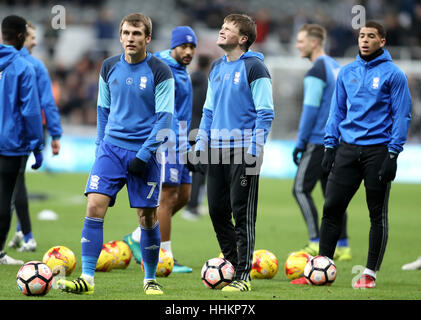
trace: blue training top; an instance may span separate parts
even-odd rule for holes
[[[192,106],[193,96],[191,79],[185,65],[178,63],[170,54],[172,50],[166,50],[155,53],[154,55],[163,60],[171,69],[174,78],[175,86],[175,95],[174,112],[172,124],[172,129],[174,136],[169,136],[168,143],[174,147],[174,151],[183,153],[190,149],[187,136],[191,121],[192,115]]]
[[[138,151],[136,156],[146,162],[162,143],[171,127],[174,108],[174,80],[170,69],[166,63],[148,53],[144,61],[134,64],[129,64],[125,59],[123,54],[106,59],[102,65],[99,80],[97,135],[96,144],[103,140],[127,150]]]
[[[325,126],[328,118],[332,95],[334,91],[337,76],[340,69],[339,63],[332,58],[326,55],[322,55],[315,60],[312,67],[307,73],[304,79],[304,94],[303,109],[301,114],[296,147],[304,150],[307,143],[318,144],[322,145],[325,133]]]
[[[41,108],[44,112],[45,116],[47,129],[49,133],[53,139],[57,139],[61,137],[62,133],[62,128],[60,122],[60,117],[57,106],[54,99],[52,92],[52,87],[50,78],[48,72],[46,68],[42,62],[31,55],[26,47],[23,47],[20,51],[21,54],[27,61],[31,63],[34,69],[36,75],[36,79],[39,97]]]
[[[383,54],[368,62],[364,60],[358,55],[355,61],[343,67],[339,73],[326,127],[326,133],[324,141],[326,147],[336,147],[341,140],[349,144],[360,145],[369,145],[384,144],[388,146],[389,151],[397,153],[401,152],[406,141],[411,117],[411,99],[407,79],[404,73],[394,64],[388,51],[384,50]]]
[[[272,84],[269,72],[263,62],[263,54],[247,51],[238,59],[230,63],[225,56],[213,62],[210,68],[208,89],[201,122],[197,138],[197,150],[204,150],[208,145],[208,137],[210,137],[210,148],[248,148],[248,153],[258,157],[264,145],[274,117],[274,110],[272,92]]]
[[[0,44],[0,155],[7,156],[19,156],[28,155],[32,151],[41,151],[43,148],[43,136],[41,112],[36,81],[36,76],[32,65],[23,58],[19,52],[14,47]]]

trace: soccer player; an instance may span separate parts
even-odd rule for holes
[[[219,245],[224,257],[232,263],[236,270],[234,280],[221,290],[228,292],[246,292],[251,290],[250,278],[255,240],[255,225],[257,213],[257,204],[259,172],[263,156],[263,148],[274,117],[271,77],[263,61],[263,54],[248,50],[256,38],[256,24],[249,16],[242,14],[231,14],[225,17],[216,43],[226,53],[223,57],[213,62],[210,69],[208,89],[199,131],[197,136],[195,153],[199,160],[196,165],[199,170],[201,165],[209,160],[207,175],[207,190],[210,215]]]
[[[324,152],[323,140],[325,132],[325,127],[329,112],[330,104],[340,66],[334,59],[326,55],[323,47],[326,39],[326,29],[316,24],[305,24],[298,31],[296,42],[296,46],[302,58],[308,58],[313,64],[304,79],[304,96],[303,107],[299,125],[297,141],[293,153],[293,161],[298,166],[293,187],[293,195],[297,202],[303,215],[309,235],[309,244],[302,250],[311,255],[317,255],[319,248],[319,219],[317,210],[312,196],[312,192],[317,182],[320,181],[323,195],[325,195],[327,176],[323,174],[321,166]],[[346,215],[345,213],[342,231],[335,254],[335,259],[342,261],[351,260],[351,253],[348,243],[346,228]]]
[[[145,272],[143,288],[146,294],[164,294],[156,279],[156,270],[158,262],[160,245],[160,233],[157,212],[161,187],[161,166],[156,151],[162,142],[159,138],[163,130],[168,130],[171,126],[174,107],[174,81],[170,68],[159,59],[147,52],[146,47],[151,42],[152,23],[150,18],[140,13],[132,13],[122,19],[120,26],[120,41],[125,53],[106,59],[103,63],[100,73],[99,82],[96,151],[96,157],[87,182],[85,193],[88,199],[86,216],[81,237],[82,275],[74,281],[59,280],[58,285],[62,290],[73,293],[94,294],[94,274],[103,243],[103,228],[104,218],[108,208],[114,205],[117,194],[126,183],[131,206],[136,209],[142,234],[140,244]]]
[[[186,153],[190,147],[187,137],[188,129],[190,125],[192,114],[192,84],[187,69],[187,67],[193,59],[197,42],[195,32],[188,26],[178,26],[172,30],[171,45],[170,49],[155,53],[155,55],[166,63],[171,69],[173,74],[175,85],[175,94],[174,113],[172,125],[172,138],[165,144],[169,147],[165,151],[165,158],[163,183],[162,188],[160,205],[157,211],[161,234],[161,248],[165,250],[173,257],[171,242],[171,220],[172,216],[187,204],[190,197],[192,178],[192,174],[183,162],[180,157],[182,153]],[[138,249],[138,244],[140,240],[140,227],[130,235],[125,236],[124,240],[130,247],[137,262],[141,262],[141,253]],[[174,266],[172,272],[177,273],[187,273],[192,272],[192,268],[179,264],[177,260],[174,260]]]
[[[322,167],[329,175],[320,233],[320,243],[319,254],[332,258],[340,235],[344,212],[363,179],[365,188],[370,220],[369,245],[366,267],[361,277],[352,287],[356,288],[375,288],[376,273],[380,268],[385,251],[388,237],[388,205],[391,183],[395,178],[397,167],[397,159],[407,138],[411,115],[411,99],[406,76],[392,61],[390,54],[384,47],[386,42],[386,32],[382,25],[374,21],[369,21],[359,31],[358,43],[359,51],[355,61],[343,67],[339,73],[333,97],[324,140],[325,150]]]
[[[3,18],[1,28],[3,43],[0,47],[0,264],[18,265],[25,263],[21,260],[13,259],[3,251],[8,232],[10,227],[12,198],[19,175],[24,173],[29,152],[34,152],[36,162],[32,165],[32,169],[38,169],[41,165],[43,160],[42,156],[43,140],[41,111],[36,83],[36,77],[33,67],[18,53],[24,43],[27,31],[26,20],[18,16],[13,15]]]
[[[36,75],[37,85],[43,120],[52,139],[51,143],[51,147],[53,155],[58,155],[60,148],[60,139],[62,132],[59,113],[52,94],[51,81],[46,68],[42,62],[31,55],[33,49],[36,45],[35,26],[29,22],[27,24],[27,36],[23,47],[20,51],[22,55],[34,68]],[[23,172],[18,178],[17,187],[14,198],[14,204],[18,220],[16,232],[14,236],[8,244],[8,248],[18,248],[18,251],[36,251],[37,244],[33,236],[31,226],[28,204],[28,197],[25,182],[25,176]]]

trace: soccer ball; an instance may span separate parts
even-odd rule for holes
[[[74,270],[76,266],[76,259],[75,255],[72,250],[67,247],[63,246],[54,246],[47,251],[44,255],[42,261],[44,263],[52,270],[54,276],[58,274],[69,276]]]
[[[311,258],[312,256],[307,253],[303,251],[298,251],[290,254],[287,259],[285,263],[285,273],[288,278],[288,279],[293,280],[302,277],[304,274],[304,269],[307,263]]]
[[[168,277],[171,273],[173,269],[174,264],[174,260],[172,255],[167,251],[161,248],[160,247],[158,266],[157,264],[156,276],[159,277]],[[141,265],[143,272],[144,270],[143,259],[142,258]]]
[[[205,262],[201,270],[201,278],[204,285],[212,289],[221,289],[227,285],[231,282],[234,276],[235,271],[233,266],[228,260],[221,258],[213,258]]]
[[[114,266],[115,269],[126,269],[128,266],[130,262],[132,257],[132,253],[129,247],[124,241],[116,240],[115,241],[111,241],[107,243],[110,247],[114,247],[117,246],[119,250],[119,255],[117,260]]]
[[[278,270],[278,261],[275,255],[271,252],[267,250],[262,249],[260,250],[256,250],[253,254],[253,258],[252,267],[250,275],[251,279],[272,279],[276,274]]]
[[[325,256],[315,256],[309,260],[304,269],[304,275],[307,280],[310,284],[319,286],[324,285],[331,285],[335,279],[337,274],[336,266],[333,261],[329,258]]]
[[[107,272],[111,271],[115,265],[117,261],[120,254],[119,249],[117,246],[113,246],[108,243],[104,244],[103,244],[101,252],[99,257],[97,261],[96,270],[96,271]]]
[[[20,267],[16,277],[17,281],[17,285],[22,294],[30,296],[33,295],[44,295],[48,293],[52,285],[53,279],[53,274],[50,268],[44,263],[40,261],[30,261]]]

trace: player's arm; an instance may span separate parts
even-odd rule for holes
[[[108,121],[108,117],[110,112],[111,101],[111,97],[110,92],[108,85],[104,79],[101,71],[99,78],[98,90],[97,109],[97,136],[95,142],[97,146],[100,144],[104,137],[105,133],[105,128]]]
[[[62,129],[60,121],[60,117],[57,106],[54,99],[52,92],[52,86],[50,78],[47,70],[43,64],[39,62],[38,74],[37,78],[40,100],[41,108],[44,112],[46,120],[47,129],[52,138],[51,145],[53,155],[58,155],[60,148],[60,140],[62,133]]]
[[[301,116],[299,125],[297,142],[296,143],[296,147],[300,149],[304,149],[308,141],[317,118],[319,112],[325,86],[326,86],[326,82],[318,77],[312,76],[306,76],[304,79],[304,98]]]
[[[207,150],[209,141],[211,125],[213,120],[213,96],[212,92],[211,83],[208,81],[208,85],[206,97],[202,113],[201,121],[199,127],[198,133],[196,137],[196,144],[195,151],[203,151]]]
[[[411,98],[407,78],[403,72],[400,71],[393,74],[390,84],[391,100],[391,107],[392,125],[391,140],[388,146],[389,152],[399,153],[403,150],[403,146],[406,141],[411,118]]]
[[[40,64],[38,78],[37,78],[40,100],[41,107],[45,114],[47,130],[53,139],[60,139],[62,132],[62,128],[61,126],[59,112],[52,93],[52,86],[50,78],[47,70],[44,65]]]
[[[345,119],[347,110],[346,101],[347,101],[347,97],[342,78],[343,70],[342,68],[338,75],[334,92],[332,96],[329,115],[326,125],[325,130],[324,144],[326,148],[336,148],[339,143],[340,134],[339,131],[339,126],[341,122]]]
[[[172,127],[172,123],[174,110],[174,80],[171,73],[171,76],[157,85],[155,89],[155,111],[157,116],[157,120],[155,123],[151,133],[138,152],[136,156],[145,163],[148,162],[152,154],[156,152],[156,151],[163,142],[167,134],[164,134]]]
[[[267,69],[263,63],[254,63],[251,67],[248,76],[252,97],[254,103],[256,114],[255,128],[253,130],[251,143],[247,151],[247,153],[253,156],[258,157],[262,151],[272,124],[274,117],[274,111],[272,87],[272,83],[270,75]]]
[[[40,106],[35,73],[32,67],[27,67],[24,72],[20,75],[19,99],[21,104],[21,111],[23,118],[23,122],[25,130],[25,138],[29,143],[29,150],[34,151],[34,153],[40,153],[43,148],[43,134],[42,125],[41,108]]]

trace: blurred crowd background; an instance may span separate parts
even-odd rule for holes
[[[274,99],[276,116],[271,134],[271,139],[295,139],[302,105],[302,79],[311,62],[300,59],[295,48],[295,39],[298,28],[305,23],[319,23],[328,30],[326,52],[339,60],[342,65],[353,60],[358,52],[356,32],[350,24],[355,15],[351,9],[357,4],[365,7],[367,20],[373,19],[383,23],[387,31],[387,47],[395,62],[407,73],[413,100],[413,116],[409,138],[409,142],[421,142],[421,0],[373,0],[365,1],[345,0],[341,1],[323,0],[288,1],[284,0],[158,0],[99,1],[95,0],[63,1],[32,0],[0,0],[0,20],[10,14],[18,14],[29,20],[36,26],[37,45],[32,54],[43,61],[49,70],[53,85],[53,91],[62,119],[63,126],[95,126],[98,75],[103,59],[122,52],[119,40],[119,23],[124,16],[132,12],[141,12],[151,17],[153,22],[153,37],[149,48],[151,52],[168,48],[172,28],[178,25],[191,25],[198,37],[197,55],[189,69],[192,73],[197,67],[198,56],[209,56],[214,59],[220,56],[222,51],[214,44],[224,16],[234,12],[246,13],[254,17],[258,28],[258,38],[251,49],[265,54],[265,58],[273,79]],[[65,10],[65,29],[53,28],[51,22],[55,14],[51,9],[59,3]]]

